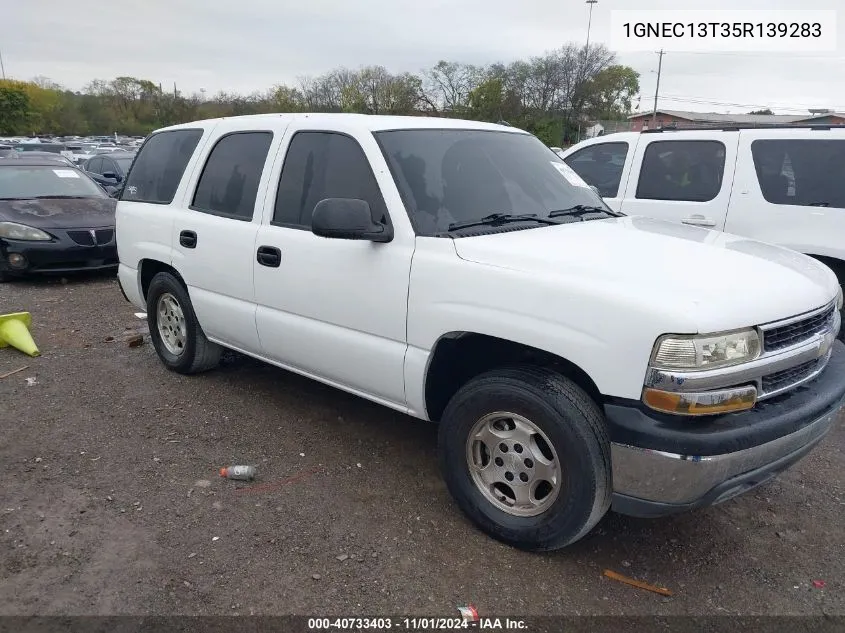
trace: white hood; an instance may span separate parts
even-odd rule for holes
[[[459,257],[468,261],[544,276],[560,274],[563,278],[588,280],[600,292],[636,293],[668,312],[683,312],[704,332],[756,325],[789,317],[827,304],[837,296],[838,283],[832,271],[812,258],[787,249],[725,233],[643,217],[636,216],[572,223],[555,227],[547,227],[456,239],[454,243]]]

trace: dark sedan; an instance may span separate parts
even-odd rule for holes
[[[118,264],[115,239],[115,202],[82,171],[47,160],[19,158],[15,159],[0,159],[0,282],[19,276],[43,273],[66,273],[74,271],[116,269]]]

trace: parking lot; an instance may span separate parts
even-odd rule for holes
[[[233,356],[214,372],[188,378],[166,371],[149,344],[130,348],[127,340],[143,326],[111,277],[88,277],[17,282],[0,286],[0,313],[30,310],[41,358],[29,358],[11,349],[0,350],[0,375],[27,365],[28,369],[0,379],[3,485],[0,489],[0,592],[3,614],[392,614],[457,615],[457,606],[472,603],[482,615],[619,614],[845,614],[845,427],[842,422],[812,454],[776,480],[740,498],[706,510],[662,520],[638,520],[609,514],[587,538],[567,549],[543,555],[524,553],[493,541],[469,524],[451,500],[437,470],[435,427],[256,361]],[[228,464],[256,464],[259,478],[251,483],[224,481],[216,471]],[[602,577],[606,568],[673,591],[669,598]]]

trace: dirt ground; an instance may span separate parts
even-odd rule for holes
[[[0,350],[0,375],[28,364],[29,368],[0,380],[0,549],[0,614],[296,614],[457,616],[456,606],[471,603],[483,614],[750,614],[845,614],[845,427],[842,422],[813,453],[775,481],[720,506],[668,519],[640,520],[609,514],[587,538],[566,550],[540,555],[521,552],[489,539],[468,523],[452,502],[439,475],[435,458],[435,427],[256,361],[232,356],[219,370],[187,378],[164,370],[149,342],[132,349],[126,339],[143,325],[109,276],[13,283],[0,286],[0,313],[28,310],[34,315],[33,334],[43,356],[32,359],[9,349]],[[250,485],[221,479],[216,469],[234,463],[257,464],[259,479]],[[671,598],[647,592],[602,577],[605,568],[673,590]]]

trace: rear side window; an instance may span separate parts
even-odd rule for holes
[[[565,158],[565,162],[588,184],[597,188],[601,196],[607,198],[615,198],[618,194],[619,187],[628,150],[628,143],[622,142],[602,143],[589,146]]]
[[[159,204],[168,204],[172,201],[188,163],[202,135],[202,129],[163,131],[150,137],[140,150],[131,170],[121,197],[123,201],[143,202]]]
[[[292,227],[310,229],[312,213],[317,203],[326,198],[352,198],[364,200],[369,203],[373,219],[388,223],[386,206],[366,155],[355,140],[342,134],[319,132],[299,132],[292,138],[285,160],[279,183],[273,219],[274,223]]]
[[[753,159],[758,180],[764,198],[771,204],[845,208],[845,140],[796,139],[792,140],[754,140],[751,145]]]
[[[244,220],[252,220],[259,183],[273,136],[271,132],[239,132],[222,137],[213,148],[208,158],[198,183],[191,208],[197,210]]]
[[[649,144],[645,151],[636,193],[638,199],[704,202],[712,201],[721,190],[725,166],[725,147],[720,141],[657,141]]]

